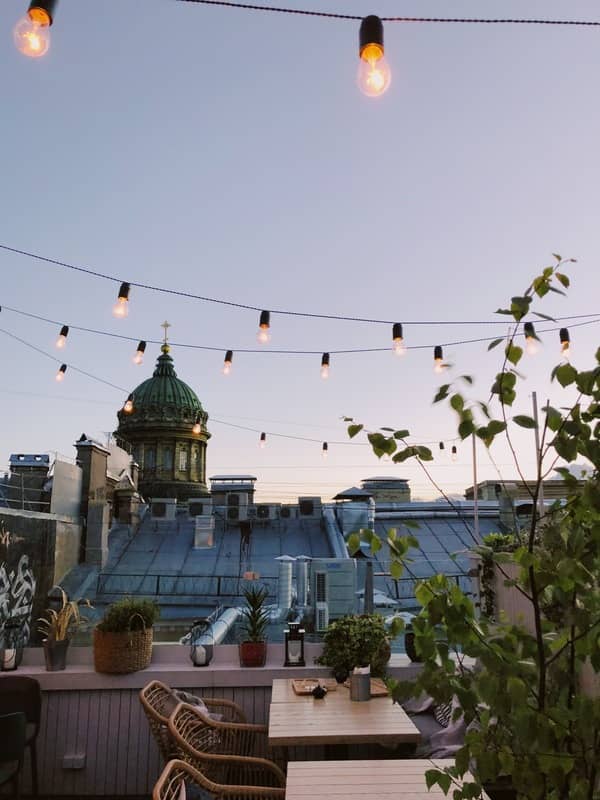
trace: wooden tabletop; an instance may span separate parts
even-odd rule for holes
[[[294,694],[290,681],[273,680],[273,696],[280,699],[271,701],[269,716],[269,743],[274,746],[369,743],[397,744],[402,743],[417,743],[421,740],[419,731],[399,705],[393,704],[390,698],[375,698],[362,702],[351,701],[349,690],[341,687],[318,700],[310,696],[299,696]]]
[[[427,800],[434,798],[447,797],[437,785],[428,791],[425,780],[425,772],[436,767],[442,769],[455,763],[450,759],[400,759],[386,760],[338,761],[311,761],[289,762],[288,767],[285,800],[311,800],[315,797],[327,797],[333,800]],[[481,797],[490,800],[486,794],[482,793]]]

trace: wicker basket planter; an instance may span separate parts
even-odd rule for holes
[[[122,632],[108,632],[102,631],[97,628],[94,629],[94,659],[95,671],[103,673],[121,674],[130,673],[147,668],[151,661],[153,637],[153,629],[149,627],[144,630],[138,630]]]

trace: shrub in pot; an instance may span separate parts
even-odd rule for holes
[[[330,623],[324,636],[322,655],[316,659],[317,663],[330,667],[336,679],[342,682],[355,667],[370,665],[372,676],[383,676],[391,653],[390,638],[382,616],[378,614],[347,615]]]
[[[265,606],[268,595],[268,591],[265,587],[249,586],[243,592],[246,605],[242,610],[243,619],[242,623],[243,639],[239,646],[240,662],[241,666],[250,667],[264,666],[267,652],[266,630],[269,619]]]
[[[60,607],[56,609],[50,608],[45,611],[45,617],[38,618],[38,632],[46,637],[42,640],[47,671],[55,671],[64,670],[66,666],[66,657],[69,644],[71,639],[87,619],[80,614],[80,603],[92,608],[88,600],[76,601],[69,601],[67,594],[59,585],[52,589],[57,590]]]
[[[102,621],[94,628],[94,664],[97,672],[124,674],[147,668],[151,659],[153,636],[153,626],[159,616],[159,608],[156,603],[148,599],[125,598],[112,604],[107,608]]]

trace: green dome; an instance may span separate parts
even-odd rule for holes
[[[140,384],[131,394],[133,405],[133,413],[128,414],[121,410],[118,414],[120,426],[126,428],[137,427],[145,423],[194,423],[199,417],[205,424],[207,417],[195,392],[184,382],[178,378],[173,365],[173,360],[168,353],[168,347],[163,346],[163,353],[158,357],[153,376]]]

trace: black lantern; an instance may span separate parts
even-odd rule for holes
[[[284,666],[305,666],[304,649],[304,637],[305,631],[300,626],[300,622],[290,622],[288,629],[285,630],[285,659]]]
[[[21,662],[25,643],[24,618],[10,618],[5,622],[0,645],[0,670],[5,671],[12,671],[17,669]]]

